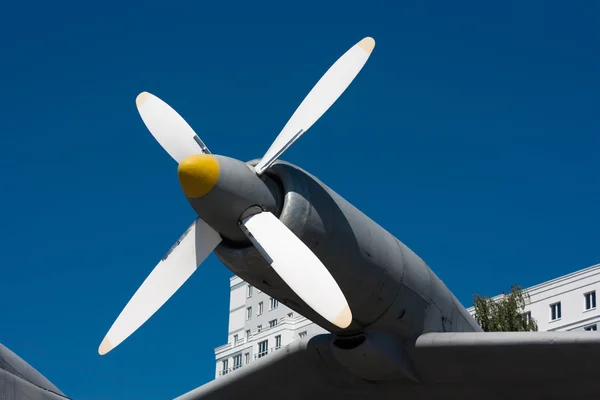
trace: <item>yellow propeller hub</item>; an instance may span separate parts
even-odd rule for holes
[[[209,193],[216,184],[220,173],[218,161],[212,154],[199,154],[190,156],[181,161],[178,168],[178,176],[180,184],[185,195],[189,198],[199,198]]]

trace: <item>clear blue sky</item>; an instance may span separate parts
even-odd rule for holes
[[[599,262],[600,190],[598,183],[600,156],[598,2],[505,1],[493,6],[486,2],[408,1],[303,1],[221,2],[9,2],[0,11],[0,169],[2,189],[0,199],[1,298],[0,341],[16,351],[75,399],[164,399],[174,397],[214,378],[214,348],[226,342],[230,272],[212,255],[199,271],[146,325],[109,355],[100,358],[96,350],[106,331],[142,281],[195,216],[177,184],[176,165],[146,130],[135,108],[135,96],[146,89],[167,101],[187,119],[213,152],[246,160],[261,156],[312,86],[341,54],[366,35],[378,41],[373,56],[348,90],[318,123],[286,153],[284,159],[306,168],[417,252],[467,307],[476,292],[494,296],[514,283],[529,286]]]

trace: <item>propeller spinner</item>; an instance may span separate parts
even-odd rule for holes
[[[368,36],[355,45],[336,61],[309,93],[289,120],[253,171],[243,162],[230,158],[211,154],[207,147],[182,117],[162,100],[146,92],[141,93],[136,100],[138,110],[144,123],[158,142],[179,165],[178,176],[182,190],[199,217],[190,226],[149,275],[130,300],[109,330],[99,348],[100,355],[108,353],[134,332],[146,321],[177,291],[224,238],[231,240],[250,240],[272,267],[296,294],[325,319],[342,329],[348,327],[353,318],[345,296],[327,269],[305,244],[273,214],[276,208],[276,197],[265,181],[259,177],[265,171],[326,112],[346,89],[364,66],[375,46],[374,40]]]

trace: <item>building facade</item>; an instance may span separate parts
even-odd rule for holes
[[[304,336],[312,336],[328,332],[239,278],[235,276],[230,279],[230,302],[228,340],[226,344],[215,349],[216,367],[215,376],[218,378],[259,358],[269,354]],[[600,288],[600,264],[598,264],[526,289],[531,299],[524,311],[525,317],[536,319],[539,331],[597,330],[600,323],[600,313],[596,307],[597,299],[597,292]],[[474,312],[472,307],[466,310],[473,316]],[[500,299],[501,295],[494,298]]]
[[[230,280],[230,303],[228,337],[227,343],[215,349],[216,365],[215,377],[217,378],[226,374],[272,352],[276,351],[299,338],[327,332],[316,324],[290,309],[265,293],[250,285],[237,276],[233,276]]]

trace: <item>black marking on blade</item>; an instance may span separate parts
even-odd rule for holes
[[[285,146],[284,146],[274,155],[273,155],[260,171],[260,173],[261,173],[270,167],[292,144],[294,144],[297,139],[304,133],[304,129],[300,129],[288,142]]]
[[[195,224],[198,222],[196,221],[190,225],[187,229],[175,243],[168,251],[165,255],[161,260],[164,261],[169,257],[176,247],[178,247],[183,240],[190,232],[195,226]]]
[[[194,135],[194,140],[199,146],[203,152],[203,153],[207,154],[211,154],[207,147],[204,143],[198,136],[199,135]]]

